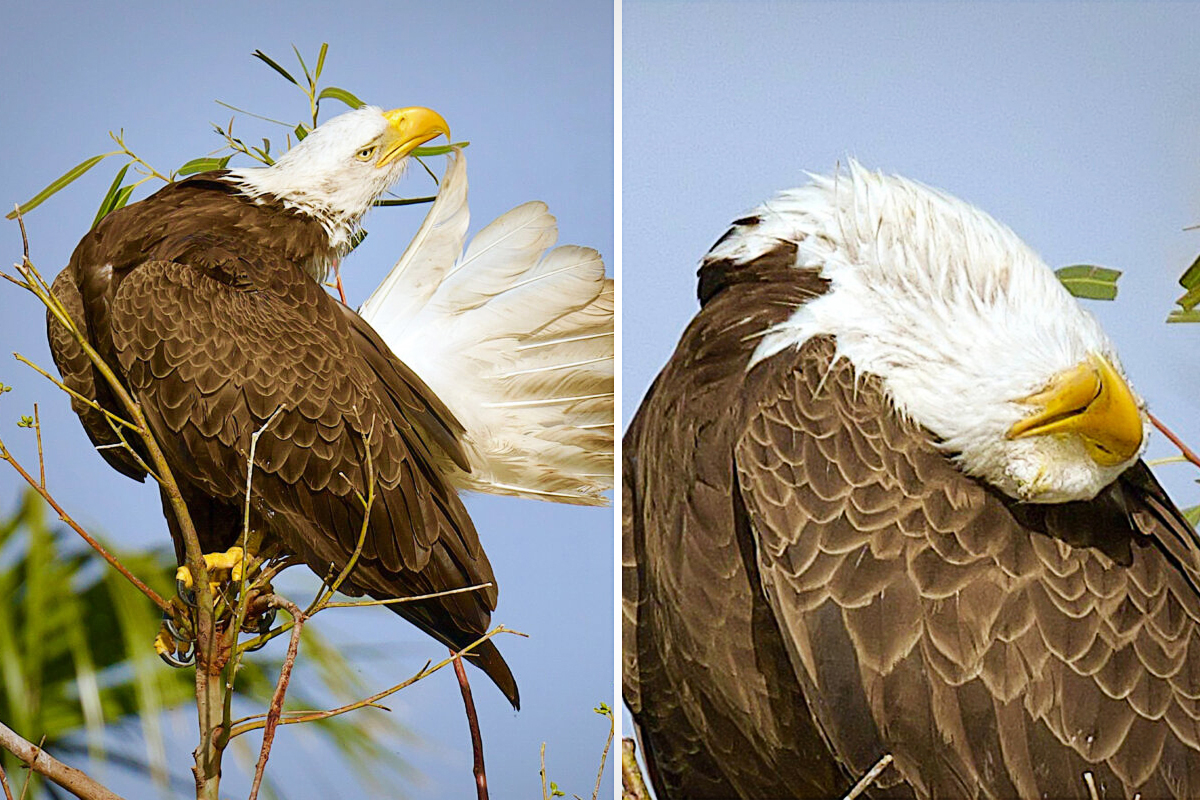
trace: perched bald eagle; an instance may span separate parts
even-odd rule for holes
[[[924,798],[1086,797],[1089,779],[1101,797],[1200,797],[1200,549],[1193,531],[1139,458],[1145,442],[1145,405],[1129,387],[1112,344],[1036,255],[1009,230],[961,201],[900,178],[873,174],[852,163],[848,171],[781,195],[735,223],[706,256],[700,268],[700,309],[627,430],[624,451],[624,689],[658,798],[840,797],[887,754],[895,760],[873,783],[868,796]]]
[[[455,650],[485,634],[497,599],[494,574],[456,489],[481,462],[478,441],[491,433],[485,426],[469,429],[363,318],[328,295],[319,283],[352,243],[362,216],[403,171],[411,149],[449,130],[441,116],[421,107],[387,111],[368,107],[339,116],[321,125],[270,167],[212,172],[187,178],[106,217],[82,240],[52,288],[88,339],[138,400],[177,480],[205,552],[221,551],[239,542],[251,435],[280,410],[257,444],[250,527],[324,576],[345,566],[359,539],[368,480],[367,449],[378,486],[361,557],[341,589],[351,594],[391,599],[489,583],[492,588],[388,607]],[[54,358],[69,388],[119,415],[123,411],[75,338],[51,317],[48,333]],[[454,361],[444,339],[476,356],[493,331],[483,314],[446,306],[426,320],[441,327],[416,346]],[[442,236],[436,253],[413,247],[388,281],[426,299],[441,286],[430,262],[447,272],[462,248],[461,231]],[[102,413],[77,399],[72,403],[92,441],[112,467],[140,481],[147,475],[140,461],[122,447]],[[565,308],[525,307],[529,327],[552,326],[604,293],[603,267],[597,256],[585,264],[593,290],[589,298],[572,297]],[[518,688],[500,652],[488,641],[471,658],[517,706]],[[529,264],[511,265],[504,278],[478,288],[479,295],[507,297],[513,282],[537,264],[548,239],[542,236]],[[459,157],[461,175],[444,187],[456,200],[439,199],[436,208],[454,207],[465,228],[465,162]],[[383,296],[373,309],[379,322],[396,326],[397,301]],[[185,559],[177,522],[164,503],[180,563]],[[468,335],[445,322],[447,316],[468,320]],[[528,343],[509,334],[501,353]],[[581,483],[570,488],[580,498],[598,491]],[[572,417],[559,406],[561,423]]]

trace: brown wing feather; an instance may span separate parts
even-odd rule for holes
[[[723,293],[711,285],[704,310],[689,327],[674,356],[649,393],[624,439],[624,695],[633,713],[655,791],[659,798],[832,797],[850,784],[839,773],[805,707],[772,612],[759,586],[758,568],[736,485],[732,450],[742,421],[738,416],[744,365],[756,343],[752,333],[785,316],[791,307],[821,290],[819,278],[780,287],[767,277],[788,268],[788,253],[782,252],[737,272],[737,294]]]
[[[934,447],[929,435],[896,415],[873,378],[857,376],[847,362],[834,363],[832,342],[817,340],[757,368],[750,376],[750,402],[758,408],[736,444],[737,472],[757,545],[764,586],[785,634],[798,680],[836,755],[854,775],[866,772],[885,752],[894,755],[896,766],[879,784],[897,790],[901,778],[921,797],[1084,797],[1083,772],[1092,772],[1105,797],[1192,797],[1200,766],[1200,599],[1196,592],[1196,551],[1190,532],[1169,526],[1172,510],[1164,495],[1153,505],[1141,466],[1111,490],[1127,496],[1088,505],[1112,516],[1090,518],[1083,526],[1068,507],[1036,511],[1039,528],[1021,523],[1032,514],[967,478]],[[1127,566],[1113,558],[1127,552]]]

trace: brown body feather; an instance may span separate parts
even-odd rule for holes
[[[870,797],[1087,797],[1083,774],[1091,771],[1102,797],[1183,798],[1200,796],[1200,573],[1194,534],[1142,463],[1131,468],[1091,503],[1021,506],[960,472],[925,430],[898,415],[876,380],[833,358],[833,341],[819,337],[746,369],[760,334],[826,287],[814,272],[785,269],[791,249],[784,247],[745,265],[708,264],[702,282],[705,304],[642,405],[625,438],[625,688],[659,798],[839,797],[886,753],[896,760],[871,790]]]
[[[342,589],[350,594],[386,598],[428,593],[495,581],[473,525],[456,493],[434,466],[434,452],[466,465],[457,439],[462,429],[444,405],[353,311],[331,299],[312,277],[335,256],[318,221],[277,205],[244,199],[216,172],[174,184],[143,201],[109,215],[83,239],[53,287],[56,294],[139,401],[182,488],[205,551],[224,550],[238,540],[251,435],[282,409],[257,445],[251,507],[252,525],[266,532],[322,576],[344,566],[357,543],[364,512],[357,494],[367,494],[367,447],[378,487],[361,558]],[[461,648],[486,632],[497,595],[494,588],[389,607],[451,647]],[[67,385],[117,413],[121,411],[77,344],[53,319],[48,326],[52,352]],[[488,641],[475,659],[516,706],[516,683],[499,653]],[[99,445],[116,441],[106,420],[82,403],[73,404],[91,439]],[[99,451],[115,468],[132,477],[145,477],[135,459],[117,447]],[[167,513],[179,557],[184,557],[174,521]]]

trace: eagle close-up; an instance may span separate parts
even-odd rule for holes
[[[205,553],[224,551],[241,540],[252,439],[256,432],[248,525],[264,542],[323,576],[338,574],[362,548],[340,591],[382,600],[425,595],[425,599],[387,606],[456,652],[487,633],[498,594],[496,578],[459,494],[461,487],[595,505],[611,482],[611,453],[578,453],[612,433],[611,283],[595,250],[561,247],[541,257],[557,236],[553,218],[539,202],[521,206],[484,229],[460,259],[467,222],[465,159],[457,152],[420,235],[360,315],[327,293],[321,282],[356,241],[361,218],[402,174],[414,148],[450,130],[444,118],[429,109],[364,107],[324,122],[270,166],[207,172],[177,181],[144,200],[107,215],[84,237],[52,288],[89,343],[139,404],[180,488]],[[90,440],[113,468],[140,481],[147,476],[144,453],[124,447],[105,415],[124,411],[80,343],[52,314],[49,321],[50,348]],[[484,670],[515,708],[520,704],[516,681],[495,644],[484,640],[468,661]],[[585,374],[564,365],[557,339],[588,335],[601,351]],[[488,415],[486,403],[551,408],[557,428],[547,435],[539,418]],[[563,410],[562,383],[608,393],[586,410]],[[536,390],[515,381],[487,383],[491,372],[523,368],[541,380]],[[402,344],[440,366],[426,381],[398,354]],[[178,522],[164,496],[164,508],[181,565],[186,560]],[[567,290],[541,278],[548,262],[573,283]],[[425,324],[425,340],[402,342],[405,328]],[[467,368],[456,359],[469,359],[473,386],[453,385]],[[515,351],[535,346],[542,361],[532,365]],[[499,250],[479,240],[505,234],[511,240]],[[471,307],[454,305],[467,291],[453,281],[470,284]],[[490,460],[501,448],[508,464],[495,467]]]
[[[909,180],[872,172],[852,162],[849,168],[780,195],[735,221],[700,263],[700,307],[625,432],[623,455],[624,694],[658,799],[841,797],[877,764],[887,763],[864,796],[920,798],[1187,798],[1200,796],[1200,546],[1195,532],[1142,461],[1149,425],[1145,403],[1130,385],[1112,342],[1037,255],[1010,230],[967,203]]]

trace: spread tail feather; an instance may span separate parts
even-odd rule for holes
[[[557,222],[541,202],[528,202],[504,214],[477,233],[464,251],[468,220],[466,162],[461,152],[452,154],[438,196],[411,245],[359,311],[399,358],[419,374],[467,429],[463,442],[471,470],[465,472],[448,460],[439,465],[458,488],[585,505],[607,504],[603,492],[613,486],[614,287],[594,249],[569,245],[556,247]]]

